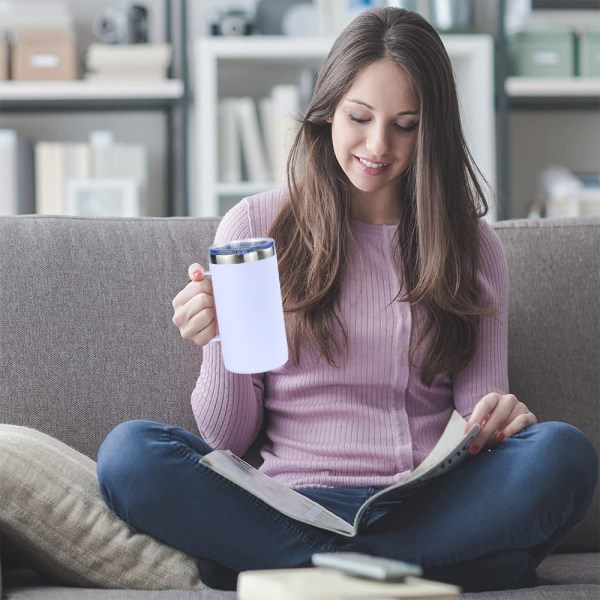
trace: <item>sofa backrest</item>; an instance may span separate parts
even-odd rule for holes
[[[207,247],[212,241],[219,219],[185,218],[90,219],[74,217],[24,216],[0,218],[0,422],[26,425],[47,432],[94,458],[104,436],[121,421],[138,417],[164,422],[196,431],[189,400],[201,365],[202,350],[182,339],[172,321],[171,299],[188,281],[187,268],[193,261],[206,262]],[[511,283],[509,366],[512,391],[532,408],[540,420],[563,420],[577,425],[598,444],[600,387],[599,296],[600,219],[572,221],[508,221],[494,225],[507,251]],[[598,501],[592,512],[562,546],[574,550],[590,550],[598,548]]]
[[[517,220],[496,223],[495,228],[504,245],[509,266],[510,290],[509,329],[509,374],[511,391],[529,406],[540,421],[561,420],[575,425],[588,435],[598,451],[600,444],[600,218]],[[599,550],[600,494],[597,488],[590,513],[560,547],[564,550]]]
[[[208,244],[212,242],[218,219],[91,219],[71,217],[24,216],[0,218],[0,422],[28,425],[51,434],[94,458],[102,439],[120,421],[141,417],[195,429],[189,398],[199,372],[202,355],[201,349],[183,340],[172,322],[172,298],[189,280],[186,267],[193,262],[206,262]]]

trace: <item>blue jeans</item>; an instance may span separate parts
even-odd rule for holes
[[[377,505],[365,518],[359,535],[350,539],[288,518],[198,462],[211,449],[200,437],[178,428],[139,420],[122,423],[107,436],[99,451],[97,464],[100,487],[107,504],[116,514],[142,532],[198,558],[201,574],[210,579],[211,566],[232,574],[245,570],[309,566],[313,552],[358,551],[421,564],[427,576],[460,584],[466,590],[524,586],[526,570],[531,571],[587,512],[591,502],[598,472],[596,451],[588,439],[575,427],[556,422],[533,425],[499,444],[494,450],[482,452],[448,474],[428,484],[402,503]],[[320,488],[298,490],[351,522],[359,506],[376,489]],[[500,570],[497,583],[488,571],[485,581],[475,581],[491,566]],[[225,578],[229,583],[212,587],[234,587],[236,578]]]

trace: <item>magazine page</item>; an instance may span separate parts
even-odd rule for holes
[[[434,447],[424,460],[406,477],[398,482],[381,490],[369,498],[360,508],[355,518],[354,524],[356,532],[363,513],[370,504],[384,496],[389,500],[400,500],[407,497],[417,488],[431,480],[448,472],[470,457],[469,448],[481,428],[477,425],[466,434],[464,432],[466,421],[458,412],[454,411],[442,435]]]
[[[349,536],[353,536],[353,526],[317,503],[259,471],[229,451],[216,450],[203,457],[200,462],[207,465],[214,471],[251,493],[283,514],[302,522],[324,529]]]
[[[441,437],[430,453],[424,460],[409,476],[398,482],[381,490],[372,496],[360,507],[353,524],[348,523],[333,513],[294,490],[280,483],[251,466],[228,450],[216,450],[203,457],[200,462],[259,498],[283,514],[297,520],[320,528],[351,537],[357,533],[361,517],[367,507],[373,502],[385,495],[387,499],[400,500],[411,494],[413,490],[431,479],[449,471],[470,456],[468,449],[472,441],[480,431],[478,426],[465,435],[464,430],[466,422],[455,410]]]

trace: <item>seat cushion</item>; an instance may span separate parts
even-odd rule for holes
[[[91,587],[143,589],[203,589],[195,559],[135,530],[109,510],[100,493],[94,461],[59,441],[38,431],[20,426],[0,424],[0,528],[2,535],[3,552],[19,558],[61,583]]]
[[[208,589],[200,590],[163,590],[159,591],[141,590],[128,590],[68,587],[60,585],[28,569],[14,569],[5,573],[6,585],[3,596],[3,600],[235,600],[236,593]]]
[[[538,576],[538,580],[541,585],[552,584],[564,585],[565,584],[592,584],[600,586],[600,553],[573,553],[569,554],[555,554],[551,555],[542,562],[537,570]]]

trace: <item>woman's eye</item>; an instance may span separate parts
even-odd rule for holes
[[[352,114],[349,114],[349,118],[353,121],[360,124],[363,124],[368,122],[368,119],[363,119],[356,116]]]
[[[396,123],[395,126],[400,132],[405,133],[411,132],[415,130],[416,129],[418,125],[418,121],[412,123],[411,124],[403,125]]]

